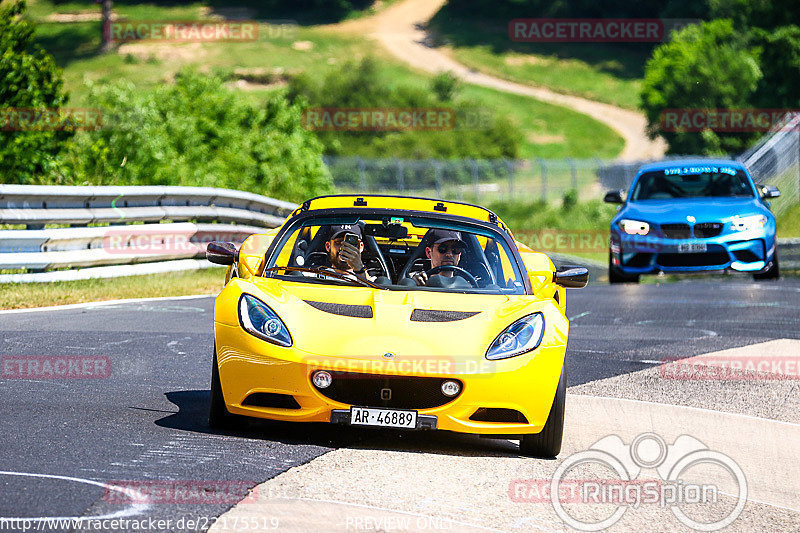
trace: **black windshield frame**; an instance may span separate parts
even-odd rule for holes
[[[528,272],[515,242],[505,228],[493,223],[444,213],[434,213],[423,211],[384,209],[375,209],[332,208],[299,212],[286,221],[268,247],[264,257],[264,266],[272,265],[278,252],[286,245],[285,241],[291,236],[296,229],[304,225],[309,225],[309,219],[323,223],[353,223],[357,220],[364,219],[380,219],[386,217],[399,217],[428,220],[442,227],[459,228],[479,234],[485,234],[496,240],[505,242],[507,248],[514,261],[513,267],[522,279],[525,294],[533,294]],[[485,294],[478,291],[474,294]]]
[[[748,175],[743,169],[735,167],[726,167],[712,166],[710,167],[696,167],[700,172],[688,171],[677,167],[645,172],[638,177],[629,197],[629,201],[666,200],[674,200],[690,198],[754,198],[758,196],[754,184]],[[690,189],[685,189],[680,185],[695,184],[695,182],[703,184],[703,191],[694,191]],[[669,197],[652,198],[653,191],[669,195]],[[733,185],[738,185],[739,193],[733,190]],[[642,197],[644,193],[645,188],[649,189],[646,197]],[[726,186],[728,190],[726,194],[721,194]],[[656,179],[660,182],[655,186]],[[696,192],[703,194],[692,194]]]

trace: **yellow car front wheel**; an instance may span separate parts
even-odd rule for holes
[[[209,408],[209,426],[213,429],[232,429],[238,426],[241,418],[228,412],[225,404],[220,381],[216,351],[216,345],[214,345],[214,352],[212,364],[212,371]]]
[[[557,456],[561,449],[563,433],[565,410],[565,401],[567,385],[566,372],[566,361],[565,361],[551,409],[544,427],[541,432],[534,434],[522,435],[520,441],[520,453],[526,456],[551,458]]]

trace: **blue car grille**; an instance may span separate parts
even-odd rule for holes
[[[667,238],[676,239],[687,239],[691,237],[691,233],[690,226],[684,223],[673,223],[671,224],[661,224],[661,229],[664,234]]]
[[[714,222],[716,223],[699,223],[694,226],[694,233],[695,237],[700,238],[710,238],[715,237],[721,234],[723,227],[722,223]]]
[[[699,223],[693,226],[685,223],[675,223],[661,224],[661,229],[665,237],[672,239],[689,239],[693,237],[698,238],[712,238],[720,235],[724,227],[723,223],[715,222],[708,222],[706,223]]]

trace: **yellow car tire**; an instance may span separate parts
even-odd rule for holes
[[[212,371],[210,395],[209,408],[209,426],[213,429],[232,429],[238,426],[240,418],[228,412],[226,408],[220,381],[216,351],[216,345],[214,345],[214,352],[212,364]]]
[[[520,441],[520,453],[526,456],[546,458],[555,458],[561,450],[565,413],[565,401],[567,385],[566,372],[566,360],[561,374],[552,406],[544,427],[541,432],[534,434],[522,435]]]

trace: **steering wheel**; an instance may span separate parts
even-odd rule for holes
[[[460,267],[453,265],[442,265],[430,269],[425,273],[429,276],[434,275],[446,270],[451,271],[455,274],[463,278],[471,284],[474,288],[478,288],[478,282],[474,276],[464,269]]]

